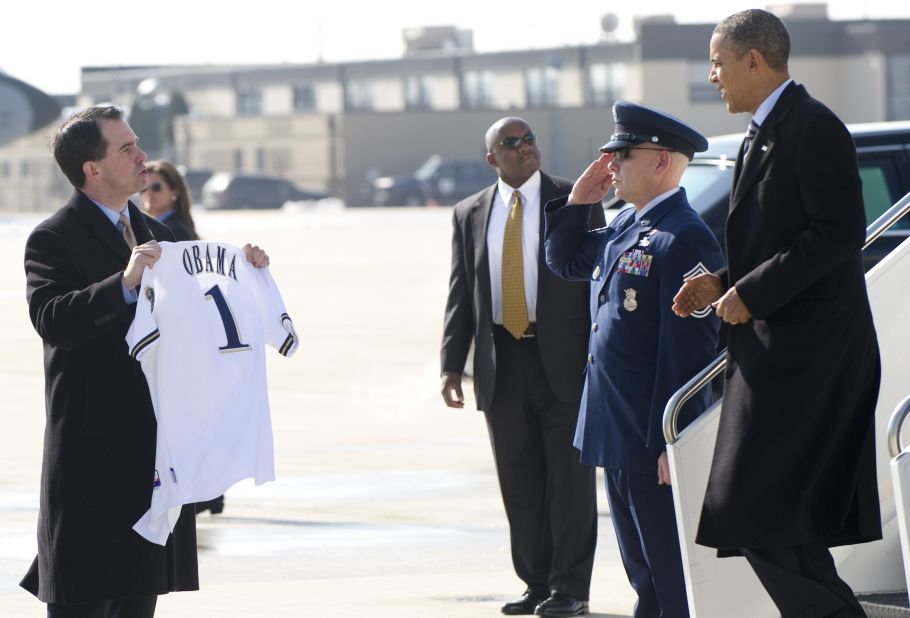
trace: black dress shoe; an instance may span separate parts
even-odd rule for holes
[[[509,602],[502,606],[501,610],[503,614],[510,615],[534,615],[535,609],[539,604],[547,599],[547,595],[535,593],[527,589],[522,596]]]
[[[540,616],[575,616],[589,614],[588,602],[580,600],[568,595],[554,591],[550,597],[539,604],[535,609],[534,614]]]

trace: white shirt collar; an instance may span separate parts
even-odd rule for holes
[[[500,178],[497,183],[497,190],[502,200],[508,208],[511,204],[511,202],[514,191],[517,190],[522,194],[523,204],[540,195],[541,181],[540,171],[536,170],[521,187],[512,187],[506,183]]]

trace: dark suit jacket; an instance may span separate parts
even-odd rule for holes
[[[174,213],[161,222],[171,231],[176,241],[180,241],[199,240],[198,235],[193,232],[190,223],[183,216],[176,212]]]
[[[719,273],[728,285],[734,285],[755,319],[729,329],[723,412],[697,542],[719,548],[790,546],[812,542],[832,546],[881,538],[874,446],[874,416],[880,377],[878,346],[867,297],[860,251],[865,237],[865,216],[855,148],[850,135],[839,119],[801,86],[789,84],[758,131],[744,165],[738,164],[726,230],[728,268]]]
[[[145,377],[138,362],[129,357],[125,336],[136,309],[123,299],[121,276],[131,253],[117,229],[87,197],[76,191],[64,207],[36,227],[27,240],[24,256],[30,319],[44,342],[46,390],[46,424],[38,528],[38,556],[21,584],[45,603],[84,603],[119,597],[145,596],[198,588],[193,507],[185,509],[166,547],[148,542],[131,528],[150,505],[155,466],[156,422]],[[138,242],[174,239],[168,229],[129,204],[131,223]]]
[[[472,341],[475,345],[473,374],[475,396],[479,410],[489,411],[493,400],[496,372],[492,316],[492,302],[486,239],[489,217],[496,191],[496,184],[455,204],[453,216],[452,266],[441,353],[442,372],[463,373]],[[540,241],[539,245],[536,319],[537,323],[537,341],[544,369],[551,389],[560,400],[567,402],[576,401],[580,398],[590,322],[587,300],[588,286],[583,283],[565,281],[551,272],[545,262],[543,235],[545,230],[543,207],[550,200],[569,194],[573,183],[566,179],[551,177],[541,172]],[[603,209],[593,208],[590,223],[593,228],[604,225]]]

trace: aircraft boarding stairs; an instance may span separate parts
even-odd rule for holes
[[[882,364],[881,388],[876,413],[876,444],[878,481],[884,538],[876,542],[832,549],[839,573],[855,590],[870,617],[910,616],[907,600],[908,583],[904,573],[910,573],[910,524],[910,451],[898,454],[900,426],[910,405],[910,310],[910,242],[908,238],[866,274],[867,288],[879,341]],[[780,615],[743,557],[717,558],[715,550],[694,543],[719,423],[721,401],[716,402],[682,432],[677,432],[677,414],[686,401],[724,371],[725,356],[721,355],[675,394],[667,404],[664,415],[664,426],[691,618],[776,618]],[[909,193],[867,229],[867,246],[910,210]],[[893,443],[894,453],[889,453],[889,442]]]

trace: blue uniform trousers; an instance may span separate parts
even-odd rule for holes
[[[671,487],[657,483],[657,463],[655,459],[654,469],[647,472],[629,472],[625,470],[610,468],[604,469],[606,489],[612,519],[625,569],[630,582],[639,597],[633,612],[634,618],[689,618],[688,605]]]

